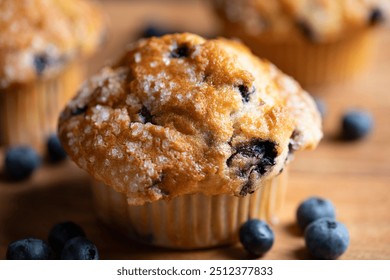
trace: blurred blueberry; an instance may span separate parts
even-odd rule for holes
[[[350,239],[348,230],[344,225],[331,218],[323,218],[313,222],[306,228],[305,233],[305,240],[306,246],[309,252],[314,258],[319,259],[331,260],[336,259],[342,255],[346,250],[349,244]]]
[[[58,162],[62,161],[66,159],[67,155],[57,135],[55,134],[51,135],[50,135],[47,141],[47,151],[50,161],[54,162]]]
[[[22,180],[27,178],[31,176],[34,171],[39,167],[41,163],[41,159],[39,155],[32,148],[24,146],[20,146],[18,147],[14,147],[7,150],[6,152],[4,165],[6,174],[11,178],[15,180]]]
[[[168,34],[176,33],[178,31],[169,30],[163,27],[151,24],[146,27],[141,34],[141,37],[145,38],[156,37],[160,37],[165,35]]]
[[[326,217],[331,218],[335,218],[335,210],[334,206],[330,200],[325,199],[317,197],[310,197],[304,201],[300,204],[297,210],[296,216],[299,227],[303,230],[311,223],[316,220],[322,218]]]
[[[368,135],[372,131],[374,122],[373,118],[369,112],[358,110],[350,110],[343,115],[342,120],[342,135],[343,139],[348,140],[357,140],[362,138]]]

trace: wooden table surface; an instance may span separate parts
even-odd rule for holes
[[[276,237],[274,247],[263,259],[308,259],[302,236],[295,224],[295,212],[299,202],[312,195],[318,195],[332,200],[336,206],[338,219],[348,226],[351,237],[350,247],[341,259],[390,259],[390,107],[390,31],[381,32],[379,47],[370,69],[357,78],[345,84],[310,90],[324,99],[328,106],[328,110],[324,123],[325,137],[316,151],[298,153],[291,166],[288,192],[280,223],[273,227]],[[0,259],[4,258],[7,246],[13,240],[30,236],[45,239],[52,225],[61,221],[72,220],[80,224],[85,230],[89,238],[97,244],[102,259],[246,259],[247,256],[239,244],[233,246],[207,250],[187,251],[179,251],[159,249],[139,245],[109,231],[97,221],[89,188],[88,176],[68,161],[56,166],[46,165],[37,171],[28,182],[10,183],[0,177]],[[124,46],[136,38],[136,33],[149,22],[155,22],[179,30],[196,32],[202,34],[215,34],[216,28],[209,11],[198,2],[128,1],[106,1],[105,9],[111,19],[109,40],[102,53],[91,62],[91,71],[119,55]],[[373,133],[363,141],[352,143],[339,142],[336,137],[342,112],[351,107],[365,108],[375,116],[375,128]],[[1,163],[4,153],[0,152]]]

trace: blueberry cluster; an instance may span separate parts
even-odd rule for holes
[[[331,201],[317,197],[310,197],[299,205],[296,216],[298,224],[304,232],[305,244],[310,254],[317,259],[325,259],[329,260],[336,259],[342,255],[346,250],[349,244],[349,233],[345,225],[335,220],[335,209]]]
[[[42,162],[42,158],[38,154],[33,148],[26,146],[16,146],[10,148],[6,151],[4,165],[4,171],[7,176],[11,179],[17,181],[28,179],[34,172],[38,169]],[[67,155],[60,142],[59,138],[55,134],[49,136],[47,142],[47,152],[48,158],[50,162],[55,163],[62,161],[66,159]]]
[[[331,201],[317,197],[310,197],[299,205],[296,216],[298,225],[304,232],[304,236],[307,249],[312,256],[317,259],[325,259],[329,260],[336,259],[342,255],[346,250],[349,244],[349,233],[345,225],[335,220],[335,208]],[[274,243],[274,233],[267,223],[261,220],[255,219],[250,219],[241,226],[239,230],[239,240],[246,251],[254,257],[261,257],[271,249]]]
[[[97,248],[91,241],[87,239],[83,229],[78,225],[72,222],[63,222],[65,223],[60,223],[54,226],[49,233],[48,239],[48,243],[43,240],[32,238],[21,239],[11,243],[8,247],[6,255],[6,260],[48,260],[52,259],[71,260],[99,260],[99,254]]]

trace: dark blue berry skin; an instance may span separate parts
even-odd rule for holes
[[[305,231],[305,240],[306,246],[309,252],[314,258],[318,259],[329,260],[333,260],[338,258],[347,250],[349,243],[350,239],[348,230],[343,224],[338,222],[333,219],[329,218],[322,218],[310,224]]]
[[[369,21],[370,25],[375,25],[384,21],[386,20],[385,15],[383,11],[379,8],[375,7],[377,8],[373,8],[371,12],[369,17]]]
[[[47,243],[42,240],[38,239],[30,238],[22,239],[14,242],[9,245],[6,254],[6,259],[9,260],[47,260],[52,259],[53,255],[52,250]]]
[[[34,64],[37,75],[40,76],[42,75],[44,71],[47,67],[49,63],[49,59],[47,55],[45,54],[39,54],[34,56]]]
[[[323,120],[326,114],[327,109],[326,104],[322,99],[316,98],[314,100],[318,110],[319,111],[322,118]]]
[[[86,237],[85,233],[81,227],[73,222],[68,221],[66,222],[60,223],[55,225],[50,231],[48,236],[48,240],[55,253],[59,256],[64,247],[65,243],[71,239],[77,237]]]
[[[57,135],[53,134],[54,135],[49,136],[47,143],[47,150],[50,161],[54,162],[58,162],[62,161],[66,159],[67,155]]]
[[[61,259],[64,260],[98,260],[99,258],[99,254],[97,249],[95,245],[90,241],[84,237],[76,237],[72,239],[71,239],[67,242],[66,242],[61,254]]]
[[[365,111],[352,110],[346,113],[345,113],[342,119],[342,135],[343,139],[348,140],[357,140],[365,137],[372,131],[374,122],[371,114]]]
[[[303,230],[311,223],[316,220],[322,218],[326,217],[331,218],[335,218],[335,208],[331,201],[322,198],[316,197],[311,197],[306,200],[300,204],[297,210],[296,216],[299,227]]]
[[[142,33],[141,37],[145,38],[156,37],[160,37],[166,35],[166,34],[175,33],[174,31],[165,29],[166,28],[159,27],[155,25],[148,25]]]
[[[317,36],[312,26],[307,22],[300,20],[297,22],[297,26],[298,28],[301,32],[304,37],[310,41],[314,42],[318,40]]]
[[[11,148],[6,151],[5,160],[5,172],[11,179],[16,180],[21,180],[26,179],[31,176],[34,171],[40,166],[41,162],[41,158],[32,148],[28,147],[21,146],[19,147],[15,147]]]
[[[77,107],[71,110],[71,115],[73,116],[77,116],[83,114],[87,111],[88,107],[89,106],[82,106],[84,107],[79,108],[81,107]]]
[[[270,250],[273,245],[274,241],[274,234],[272,230],[267,223],[261,220],[251,219],[244,223],[241,227],[239,231],[239,238],[241,243],[248,252],[256,257],[261,256]]]

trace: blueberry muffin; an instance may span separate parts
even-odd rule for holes
[[[322,136],[320,116],[312,99],[294,80],[283,74],[273,65],[256,57],[242,44],[224,39],[206,40],[194,34],[175,34],[157,38],[144,39],[131,45],[118,63],[103,70],[85,83],[77,95],[68,105],[60,117],[59,136],[70,157],[83,169],[87,171],[98,181],[94,188],[99,216],[107,223],[126,232],[135,238],[154,245],[178,248],[199,248],[231,243],[237,240],[237,228],[249,218],[260,218],[273,221],[283,199],[286,165],[295,151],[315,148]]]
[[[85,0],[71,0],[67,1],[53,0],[0,0],[0,144],[9,145],[30,145],[42,153],[48,135],[56,131],[58,115],[80,85],[83,79],[83,58],[92,54],[101,43],[104,31],[102,14],[95,5]]]
[[[226,36],[239,38],[253,50],[258,56],[267,58],[288,74],[291,75],[304,85],[319,85],[331,82],[343,81],[353,76],[365,68],[370,60],[375,40],[376,26],[389,17],[390,1],[386,0],[281,0],[212,0],[213,6],[222,23],[222,33]]]

